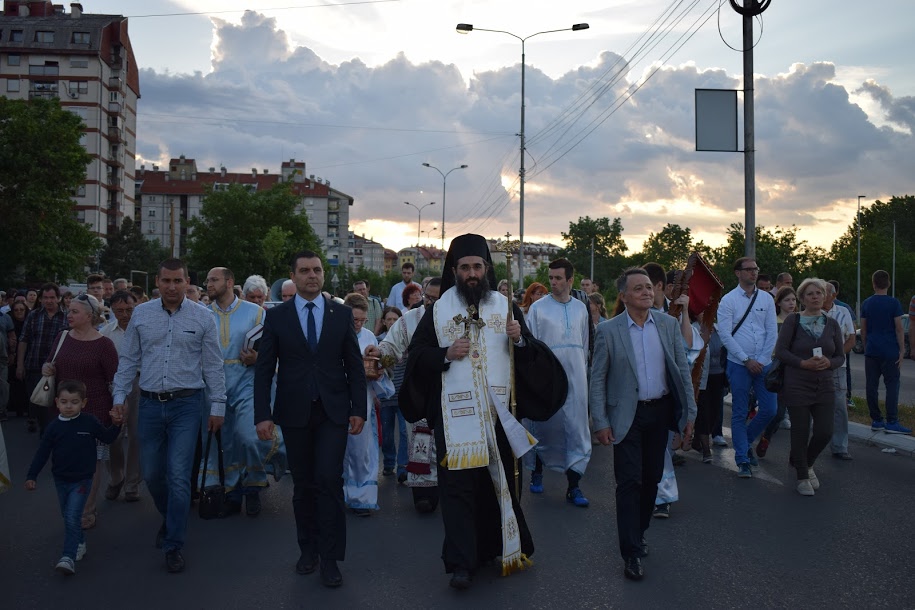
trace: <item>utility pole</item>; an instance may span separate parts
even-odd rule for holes
[[[743,7],[734,0],[729,0],[732,8],[742,16],[743,28],[743,54],[744,120],[745,190],[745,256],[755,259],[755,135],[753,57],[753,18],[759,15],[769,7],[771,0],[743,0]]]

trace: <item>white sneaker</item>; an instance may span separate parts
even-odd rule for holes
[[[813,468],[808,468],[808,475],[810,483],[812,489],[816,490],[820,488],[820,483],[815,473]]]
[[[813,487],[809,479],[800,479],[797,484],[797,489],[798,493],[804,496],[814,496],[815,492]]]
[[[59,560],[55,567],[55,570],[65,575],[71,575],[75,573],[75,563],[70,557],[64,556],[59,559]]]
[[[87,551],[87,546],[85,542],[78,544],[76,556],[76,561],[81,561],[84,557]]]
[[[782,421],[781,420],[780,427],[781,429],[790,430],[791,428],[791,423],[789,417],[786,416]]]
[[[720,435],[717,435],[712,438],[712,442],[714,446],[725,447],[729,446],[724,437]]]

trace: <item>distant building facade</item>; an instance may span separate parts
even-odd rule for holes
[[[13,99],[58,98],[62,107],[80,117],[86,123],[81,142],[93,159],[86,168],[86,180],[74,194],[74,208],[77,219],[86,224],[95,235],[104,238],[115,233],[125,217],[133,217],[135,209],[134,170],[135,166],[137,102],[140,96],[139,73],[128,33],[128,20],[121,15],[85,14],[80,3],[72,3],[70,13],[64,12],[64,6],[45,1],[5,0],[0,28],[0,95]]]
[[[330,187],[329,182],[313,176],[305,177],[305,162],[292,159],[282,163],[280,173],[271,173],[266,169],[253,168],[249,173],[228,172],[224,166],[217,170],[214,166],[202,173],[197,169],[196,160],[183,155],[170,160],[166,171],[154,165],[151,172],[142,165],[137,174],[138,193],[136,215],[144,236],[151,240],[156,239],[176,256],[186,255],[189,232],[185,222],[199,216],[208,187],[215,191],[224,190],[234,183],[253,191],[269,189],[279,182],[293,182],[295,193],[302,198],[295,212],[305,214],[311,226],[323,244],[329,265],[345,264],[348,253],[349,217],[354,198]]]
[[[385,249],[381,244],[371,239],[349,232],[348,251],[348,259],[347,266],[354,270],[358,269],[362,267],[380,274],[385,274]]]

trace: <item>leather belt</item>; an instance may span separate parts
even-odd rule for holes
[[[175,399],[189,397],[201,390],[195,389],[184,389],[182,390],[176,390],[168,392],[162,392],[160,393],[141,390],[139,394],[143,397],[148,398],[162,402],[166,402]]]
[[[637,407],[655,407],[664,405],[668,403],[671,398],[671,394],[667,394],[659,398],[648,400],[641,400],[637,402]]]

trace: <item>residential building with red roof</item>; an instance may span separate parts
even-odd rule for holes
[[[227,189],[231,184],[239,184],[252,191],[268,189],[280,182],[292,182],[301,202],[296,211],[305,214],[323,244],[328,261],[333,266],[347,263],[350,207],[355,203],[352,197],[332,188],[329,181],[305,175],[305,162],[292,159],[281,163],[281,173],[272,173],[267,169],[252,168],[248,173],[228,172],[225,167],[209,167],[207,171],[199,172],[195,159],[182,156],[171,159],[166,170],[155,164],[150,172],[143,164],[137,174],[138,193],[136,215],[144,235],[170,248],[174,256],[184,256],[187,251],[188,228],[185,221],[199,216],[208,187],[216,191]]]

